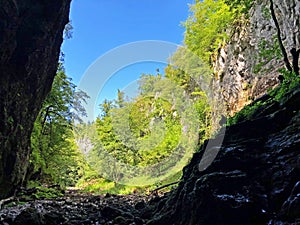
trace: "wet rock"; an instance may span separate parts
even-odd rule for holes
[[[35,225],[40,225],[44,224],[44,218],[40,212],[38,212],[38,210],[34,208],[27,208],[18,215],[15,220],[14,219],[13,225],[22,225],[26,224]]]
[[[136,208],[134,209],[140,210],[146,207],[146,203],[143,201],[136,203],[134,207]]]
[[[63,223],[65,220],[61,214],[57,212],[49,212],[44,215],[44,220],[46,221],[45,223],[46,225],[57,224]]]
[[[130,224],[131,221],[128,220],[121,216],[116,217],[113,221],[113,224],[126,225]]]
[[[300,181],[298,181],[293,189],[291,194],[288,198],[284,203],[282,207],[281,214],[286,219],[292,222],[297,222],[293,219],[298,218],[300,219]]]
[[[206,145],[202,145],[202,150],[194,155],[189,165],[184,168],[183,180],[177,189],[170,194],[168,198],[164,198],[157,202],[149,202],[153,207],[152,215],[148,217],[148,224],[155,225],[171,224],[175,225],[188,224],[192,225],[235,224],[251,225],[262,224],[298,224],[300,220],[300,204],[299,200],[300,180],[299,160],[300,156],[300,100],[296,91],[292,91],[278,104],[268,103],[258,110],[250,121],[246,121],[227,128],[223,143],[215,160],[204,170],[199,170],[199,165]]]
[[[135,219],[134,217],[134,221],[135,225],[144,225],[145,223],[143,219],[136,217]]]
[[[121,210],[114,207],[109,206],[105,206],[102,210],[102,214],[105,218],[112,219],[117,217],[123,214],[123,212]]]

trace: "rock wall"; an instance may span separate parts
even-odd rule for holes
[[[12,194],[23,181],[28,162],[30,151],[30,135],[37,115],[41,107],[42,102],[46,95],[50,90],[53,79],[56,73],[58,59],[62,40],[63,29],[68,20],[70,0],[32,1],[34,0],[8,0],[4,1],[0,1],[0,199]]]
[[[279,83],[278,77],[280,74],[277,69],[284,67],[283,58],[275,56],[280,52],[278,45],[275,40],[277,30],[271,17],[269,0],[256,0],[254,5],[249,13],[250,19],[245,19],[236,24],[236,26],[232,32],[232,36],[227,44],[219,49],[218,55],[213,63],[216,76],[214,83],[214,89],[219,91],[220,95],[219,98],[223,99],[226,104],[228,114],[231,116],[253,100],[258,98]],[[299,50],[300,46],[300,1],[296,0],[274,0],[275,8],[275,12],[280,25],[284,45],[290,57],[291,57],[290,51],[293,47]],[[269,49],[271,61],[267,56],[262,56],[262,49]]]
[[[300,143],[299,139],[300,129],[300,86],[287,94],[280,102],[268,100],[268,103],[258,108],[251,119],[227,128],[221,148],[213,144],[219,137],[213,139],[206,155],[209,161],[210,154],[214,156],[215,149],[220,148],[217,156],[210,166],[204,171],[199,169],[200,162],[205,155],[204,151],[206,144],[204,144],[199,152],[195,153],[189,165],[184,168],[183,178],[177,189],[173,191],[151,205],[151,213],[147,212],[143,216],[149,220],[147,225],[163,225],[167,224],[178,225],[260,225],[267,224],[290,225],[299,224],[300,220]]]

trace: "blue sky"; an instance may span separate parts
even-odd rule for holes
[[[94,63],[110,51],[118,47],[129,43],[147,40],[156,40],[178,44],[182,44],[184,29],[179,23],[185,21],[188,15],[188,4],[194,2],[194,0],[72,0],[70,19],[74,28],[72,39],[67,40],[63,43],[62,50],[65,55],[65,66],[68,76],[72,77],[74,83],[78,85],[83,78],[90,67]],[[134,89],[134,82],[139,77],[141,73],[147,73],[156,74],[157,67],[163,72],[164,63],[160,62],[140,62],[132,65],[124,65],[123,69],[117,70],[110,78],[105,81],[104,87],[100,88],[97,103],[102,102],[105,98],[112,99],[116,94],[117,89]],[[101,67],[97,72],[101,77]]]

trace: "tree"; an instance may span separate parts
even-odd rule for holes
[[[190,10],[192,13],[184,24],[186,29],[184,41],[189,50],[200,57],[200,59],[207,63],[210,63],[210,58],[218,48],[220,44],[224,42],[227,38],[226,27],[227,29],[229,25],[234,19],[234,11],[231,10],[230,6],[226,4],[224,0],[207,0],[201,1],[197,0],[195,4],[190,6]]]
[[[83,91],[75,92],[76,87],[66,75],[63,67],[60,64],[57,74],[53,83],[51,91],[43,103],[42,109],[36,121],[31,138],[33,151],[31,155],[31,164],[30,171],[28,171],[28,179],[34,180],[43,183],[52,183],[59,184],[63,186],[70,185],[74,185],[82,172],[80,167],[84,164],[84,159],[82,155],[79,151],[75,141],[73,130],[74,120],[76,118],[80,118],[80,114],[86,114],[80,103],[85,100],[87,96]]]
[[[141,94],[129,102],[124,102],[122,93],[118,90],[118,98],[114,107],[109,100],[105,100],[100,106],[103,113],[97,118],[96,123],[98,135],[98,141],[91,153],[90,159],[95,168],[101,173],[117,182],[122,179],[121,174],[126,173],[127,177],[133,177],[143,169],[161,162],[177,150],[181,137],[182,131],[181,118],[176,110],[175,104],[184,104],[183,99],[176,99],[176,90],[173,89],[169,82],[160,75],[156,76],[143,74],[138,82],[140,85]],[[143,171],[142,174],[150,178],[153,171]],[[178,158],[169,161],[169,166],[176,164]],[[158,167],[155,172],[158,174],[162,172],[163,168]],[[164,172],[168,172],[169,167],[165,165]],[[127,170],[126,164],[129,166]],[[181,95],[183,90],[180,90]]]
[[[110,111],[113,107],[113,101],[112,101],[105,99],[103,103],[101,105],[100,103],[100,108],[101,112],[102,112],[100,116],[104,117],[109,116]]]
[[[225,0],[225,3],[230,6],[231,10],[234,11],[235,14],[238,14],[238,16],[245,15],[249,16],[248,15],[249,11],[253,5],[254,1],[255,0]]]
[[[117,107],[121,108],[125,106],[124,92],[123,92],[118,89],[117,94],[117,100],[116,98],[115,102],[117,106]]]

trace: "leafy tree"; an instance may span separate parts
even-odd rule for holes
[[[157,76],[155,76],[144,74],[143,73],[138,81],[139,89],[142,95],[148,94],[150,93],[154,93],[154,90],[156,82],[162,79],[162,77],[159,73]]]
[[[248,15],[249,11],[253,5],[254,4],[254,0],[225,0],[225,3],[230,6],[231,10],[235,12],[235,14],[242,15]]]
[[[193,108],[197,111],[197,119],[199,127],[199,143],[203,143],[205,139],[209,138],[212,130],[212,106],[211,98],[210,94],[212,94],[210,84],[211,84],[212,74],[211,70],[205,63],[201,63],[199,57],[194,54],[186,48],[179,48],[171,58],[171,62],[165,69],[165,75],[168,79],[172,81],[178,85],[186,92],[193,104]]]
[[[125,103],[124,94],[124,92],[123,92],[118,89],[117,94],[117,99],[115,101],[115,105],[116,103],[117,107],[121,108],[124,107]]]
[[[87,95],[82,92],[75,93],[75,87],[76,87],[66,75],[63,67],[60,65],[52,87],[51,91],[43,103],[42,109],[35,123],[34,129],[31,137],[32,143],[31,165],[28,174],[29,178],[43,183],[50,184],[54,183],[62,186],[71,185],[75,185],[76,181],[82,174],[81,168],[84,163],[84,159],[82,155],[79,151],[75,141],[74,134],[72,129],[74,120],[74,116],[78,113],[85,114],[85,113],[80,103],[82,102]]]
[[[109,116],[110,111],[113,107],[113,101],[112,101],[105,99],[103,103],[101,104],[100,105],[101,114],[100,116],[104,117]]]
[[[124,101],[124,95],[118,90],[118,98],[113,105],[110,101],[106,100],[100,105],[102,112],[96,121],[98,136],[98,141],[91,153],[89,158],[94,168],[106,176],[111,177],[114,181],[118,181],[123,177],[120,177],[120,164],[123,168],[127,165],[137,168],[144,168],[161,162],[176,151],[181,139],[182,133],[182,129],[181,118],[175,106],[184,103],[184,99],[176,99],[176,94],[170,85],[169,81],[160,75],[155,76],[143,74],[139,81],[141,94],[129,102]],[[167,165],[165,168],[159,167],[156,173],[161,173],[168,170]],[[170,164],[176,164],[181,157],[177,154],[179,158],[174,159]],[[130,176],[134,177],[134,171],[128,170],[125,172],[133,175]],[[151,175],[152,171],[146,171],[145,174]]]
[[[229,4],[226,4],[224,0],[207,0],[201,1],[197,0],[195,4],[190,6],[190,10],[192,13],[184,24],[186,29],[184,42],[189,49],[195,54],[199,56],[204,62],[209,63],[211,57],[222,43],[228,38],[226,31],[226,29],[230,23],[234,20],[234,12],[230,8]]]

